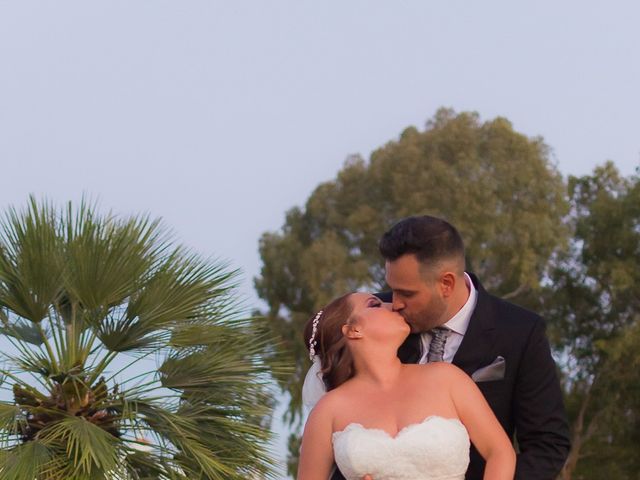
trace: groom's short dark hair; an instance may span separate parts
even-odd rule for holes
[[[417,259],[422,263],[436,263],[443,260],[452,259],[460,259],[464,270],[464,246],[461,236],[453,225],[442,219],[427,215],[422,216],[411,216],[399,221],[390,229],[384,233],[379,243],[379,251],[386,260],[393,261],[406,254],[415,254]]]

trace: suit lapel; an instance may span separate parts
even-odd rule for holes
[[[421,335],[416,333],[409,335],[405,341],[398,350],[398,357],[400,358],[401,362],[406,364],[411,363],[416,363],[419,361],[421,354]]]
[[[481,367],[490,364],[497,354],[495,343],[496,338],[495,315],[493,303],[491,296],[486,292],[475,275],[469,274],[478,293],[476,305],[469,322],[468,328],[458,349],[453,359],[452,363],[460,368],[470,375],[476,370]]]

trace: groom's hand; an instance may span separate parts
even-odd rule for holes
[[[364,480],[373,480],[373,478],[368,474],[366,475],[361,479]]]

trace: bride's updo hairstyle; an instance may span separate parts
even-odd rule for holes
[[[321,310],[320,316],[314,314],[305,325],[304,334],[305,344],[310,350],[310,343],[313,335],[313,347],[315,355],[320,358],[322,377],[327,391],[334,389],[354,376],[355,372],[352,355],[347,345],[347,341],[342,332],[342,326],[350,323],[353,307],[349,299],[351,292],[334,300]],[[314,329],[314,321],[316,321],[315,336],[313,333]]]

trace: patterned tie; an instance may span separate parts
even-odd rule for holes
[[[432,337],[429,345],[429,349],[427,357],[427,363],[435,362],[439,362],[443,361],[443,358],[446,340],[450,329],[446,327],[437,327],[429,331]]]

